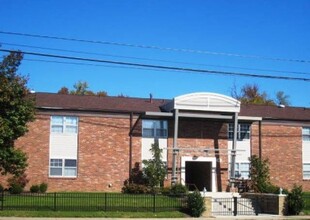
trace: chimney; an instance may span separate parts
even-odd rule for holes
[[[149,99],[150,103],[153,103],[153,97],[152,93],[149,94],[150,98]]]

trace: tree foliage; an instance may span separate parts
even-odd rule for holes
[[[33,120],[35,111],[34,105],[34,101],[29,94],[29,90],[27,87],[27,78],[20,75],[17,72],[23,56],[20,52],[13,52],[4,57],[0,64],[0,106],[1,104],[0,113],[0,171],[2,174],[11,173],[15,175],[19,175],[23,172],[27,165],[26,161],[27,161],[26,155],[21,151],[14,148],[14,141],[18,138],[24,135],[27,131],[27,123]]]
[[[276,94],[276,103],[279,105],[283,105],[288,106],[290,105],[289,96],[284,94],[284,92],[282,91],[278,91]]]
[[[96,93],[91,90],[89,90],[89,86],[87,82],[85,81],[79,81],[73,85],[73,88],[75,89],[68,91],[70,90],[66,87],[62,87],[58,92],[58,94],[64,94],[81,95],[91,95],[95,96],[96,95],[102,97],[108,96],[106,91],[99,91]]]
[[[271,105],[279,105],[281,104],[289,106],[290,104],[288,95],[285,95],[283,91],[277,91],[275,99],[271,99],[265,91],[261,91],[258,85],[256,84],[245,84],[240,90],[240,92],[238,92],[236,86],[234,85],[233,89],[232,87],[231,93],[232,97],[233,97],[238,100],[243,104],[250,104]]]
[[[268,160],[263,160],[259,158],[255,155],[254,155],[249,159],[250,161],[250,170],[251,188],[256,192],[264,193],[268,191],[271,185],[270,181],[269,164]]]
[[[162,182],[163,182],[166,175],[166,166],[164,162],[162,160],[162,149],[159,148],[159,144],[157,139],[153,145],[152,146],[150,150],[152,153],[152,159],[146,160],[143,161],[144,166],[143,170],[146,177],[148,181],[149,186],[153,188],[155,187],[159,187]]]

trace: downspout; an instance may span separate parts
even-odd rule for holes
[[[261,160],[262,156],[262,124],[260,120],[259,122],[259,157]]]
[[[238,123],[238,113],[235,113],[233,119],[234,117],[234,131],[232,148],[231,157],[231,165],[230,180],[234,180],[235,178],[235,165],[236,151],[237,139]],[[232,188],[234,188],[234,181],[232,181]]]
[[[133,118],[133,112],[131,112],[130,115],[130,131],[129,136],[130,134],[129,139],[130,137],[129,144],[129,180],[131,183],[131,179],[132,165],[132,134]]]
[[[171,185],[175,185],[177,180],[176,171],[176,158],[178,150],[177,142],[178,134],[178,128],[179,114],[179,110],[177,109],[175,109],[174,115],[175,119],[174,124],[174,132],[173,147],[173,151],[172,166],[172,170]]]

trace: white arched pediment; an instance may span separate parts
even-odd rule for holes
[[[240,112],[240,102],[237,100],[233,98],[224,95],[213,93],[205,93],[201,92],[203,93],[192,93],[179,96],[174,98],[171,103],[168,103],[164,108],[168,111],[172,111],[173,109],[186,110],[202,111],[223,112]]]

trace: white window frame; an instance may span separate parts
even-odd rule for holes
[[[60,178],[58,177],[69,178],[76,178],[77,176],[77,159],[67,158],[52,158],[50,159],[49,168],[49,177],[53,177]],[[61,175],[52,175],[51,169],[54,169],[52,168],[61,169]],[[70,161],[71,160],[75,161],[75,166],[66,166],[66,162]],[[75,175],[67,175],[67,171],[70,170],[68,169],[75,170]],[[58,160],[58,162],[54,161],[53,162],[61,164],[59,167],[59,165],[57,166],[52,165],[52,160]]]
[[[155,120],[145,119],[143,120],[142,121],[142,137],[151,138],[167,138],[168,136],[168,124],[166,120]],[[150,127],[146,127],[147,124],[151,125]],[[148,132],[145,131],[148,130]],[[152,134],[149,134],[150,133]]]
[[[306,180],[310,180],[310,162],[304,162],[303,165],[303,179]],[[306,170],[305,168],[305,165],[308,166]]]
[[[250,162],[248,161],[237,161],[235,164],[235,178],[238,179],[244,179],[246,180],[251,178],[249,176],[250,172]],[[243,164],[245,164],[249,167],[248,168],[247,170],[243,169],[241,169],[241,168]],[[245,176],[241,174],[245,172],[249,175]],[[230,164],[230,170],[231,168],[231,162]],[[229,173],[230,175],[230,172]]]
[[[303,127],[302,130],[302,140],[306,142],[310,142],[310,127]]]
[[[237,140],[240,141],[244,140],[248,140],[250,139],[251,131],[250,133],[251,128],[251,124],[247,123],[239,123],[237,127]],[[233,139],[234,127],[235,126],[231,123],[229,123],[228,126],[228,139],[231,140]],[[245,128],[247,129],[244,129]]]
[[[51,116],[51,121],[50,126],[51,126],[50,130],[52,134],[77,134],[78,132],[78,117],[74,116],[66,116],[55,115]],[[57,118],[55,117],[62,118],[62,123],[55,123],[53,119],[53,118]],[[54,132],[53,127],[62,127],[62,131],[60,132],[55,131]],[[77,123],[71,124],[69,118],[73,118],[76,122]],[[71,131],[72,127],[74,131],[74,132]]]

